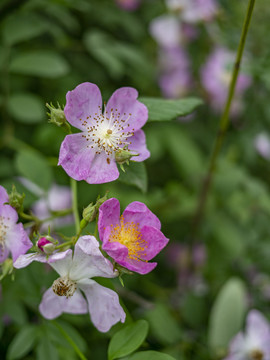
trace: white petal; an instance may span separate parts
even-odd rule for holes
[[[64,252],[64,258],[57,259],[56,261],[50,263],[50,264],[59,275],[63,277],[68,275],[71,267],[72,261],[72,251],[73,250],[69,249],[68,250]],[[59,254],[55,254],[54,257],[55,255],[59,256],[60,252]]]
[[[95,276],[100,276],[109,278],[117,276],[117,272],[113,270],[113,267],[109,260],[104,257],[101,252],[99,248],[99,244],[94,236],[81,236],[75,246],[74,256],[71,268],[69,274],[70,279],[76,281],[85,278],[91,278]]]
[[[84,314],[88,312],[87,303],[80,291],[78,289],[71,297],[67,298],[63,296],[57,296],[50,287],[43,295],[42,301],[39,306],[39,310],[42,315],[47,319],[53,319],[59,316],[63,313]]]
[[[108,332],[113,325],[120,321],[123,323],[125,320],[126,315],[119,302],[119,299],[117,293],[110,289],[102,286],[92,280],[83,280],[84,284],[78,283],[79,288],[85,293],[88,303],[90,316],[93,323],[98,330],[102,332]]]

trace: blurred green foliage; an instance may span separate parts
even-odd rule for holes
[[[161,219],[163,231],[170,240],[170,245],[179,244],[192,247],[193,220],[202,182],[207,170],[208,159],[217,130],[219,116],[211,111],[208,101],[198,79],[199,70],[215,43],[236,50],[247,2],[219,0],[221,11],[216,22],[198,26],[199,36],[188,46],[196,85],[190,96],[197,105],[202,97],[206,103],[197,109],[190,121],[182,121],[175,117],[186,114],[181,105],[189,106],[189,100],[181,99],[163,105],[157,83],[157,46],[149,34],[149,22],[166,10],[163,0],[144,0],[136,12],[127,12],[121,9],[111,0],[2,0],[0,4],[0,101],[2,122],[0,137],[0,182],[10,191],[13,183],[26,194],[25,206],[29,209],[37,198],[18,182],[17,176],[25,176],[47,191],[53,182],[68,185],[70,180],[62,168],[57,167],[59,148],[66,134],[62,130],[47,123],[45,102],[65,104],[65,94],[82,82],[89,81],[99,85],[105,100],[119,86],[132,86],[138,89],[142,101],[149,106],[150,121],[144,128],[151,156],[145,163],[131,164],[116,182],[100,185],[78,184],[80,212],[100,194],[109,189],[109,196],[119,198],[123,210],[130,201],[143,201]],[[214,179],[201,227],[197,233],[196,242],[206,244],[207,259],[200,272],[204,284],[203,291],[195,284],[184,287],[179,282],[179,265],[170,266],[171,260],[166,250],[157,257],[158,267],[149,275],[124,276],[125,288],[121,289],[117,280],[108,283],[119,291],[127,316],[126,325],[118,324],[107,334],[101,334],[91,325],[88,315],[82,316],[63,315],[57,322],[89,359],[105,360],[110,339],[117,339],[117,331],[128,332],[133,320],[146,319],[149,323],[149,334],[142,337],[133,351],[141,345],[141,351],[129,356],[128,359],[175,359],[179,360],[221,358],[225,355],[228,341],[242,326],[248,297],[249,308],[254,307],[270,317],[269,299],[263,290],[270,285],[270,227],[269,162],[256,153],[253,140],[259,132],[270,129],[270,53],[268,41],[270,8],[267,0],[257,1],[245,52],[246,62],[245,71],[251,75],[253,83],[245,96],[243,113],[232,122],[222,152],[215,170]],[[0,324],[0,357],[4,359],[71,360],[78,358],[72,347],[54,324],[42,318],[37,310],[41,295],[55,278],[55,274],[41,264],[33,264],[28,268],[15,272],[15,282],[8,276],[1,283]],[[74,230],[72,226],[60,230],[69,235]],[[253,281],[255,275],[263,276],[264,281]],[[224,329],[229,319],[234,319],[235,323]]]

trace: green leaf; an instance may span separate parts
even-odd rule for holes
[[[29,51],[19,54],[11,61],[10,70],[12,72],[26,75],[30,75],[43,77],[48,78],[56,78],[67,74],[70,70],[69,65],[65,59],[57,53],[52,51],[34,50],[36,51]]]
[[[128,165],[124,164],[125,173],[120,168],[120,173],[119,180],[124,183],[138,187],[144,194],[147,190],[147,174],[145,166],[146,165],[142,162],[130,162],[131,163]]]
[[[241,328],[246,310],[246,289],[244,284],[239,278],[230,278],[225,284],[220,291],[218,295],[211,311],[210,318],[208,338],[208,342],[211,349],[216,352],[224,350],[228,345],[230,341]]]
[[[164,138],[165,144],[171,156],[181,175],[185,174],[184,175],[188,177],[188,181],[190,182],[190,180],[197,181],[198,179],[198,175],[204,174],[205,168],[205,162],[199,149],[196,143],[190,136],[179,124],[170,124],[171,126],[164,128]]]
[[[32,38],[38,36],[46,31],[48,26],[45,23],[42,18],[36,15],[32,14],[24,14],[18,13],[7,18],[4,24],[3,29],[3,39],[5,43],[9,45],[13,45],[20,42],[31,39]]]
[[[30,325],[25,325],[17,334],[13,339],[8,348],[7,355],[7,359],[10,360],[23,358],[23,356],[27,354],[33,347],[38,335],[37,328],[36,326]]]
[[[23,123],[29,124],[41,122],[45,117],[45,113],[46,113],[44,104],[40,97],[36,95],[29,93],[19,93],[11,96],[8,103],[8,108],[11,115],[17,120]]]
[[[148,109],[148,121],[167,121],[175,119],[176,117],[183,116],[187,115],[191,113],[200,105],[204,102],[198,98],[193,97],[177,100],[157,98],[145,97],[140,97],[138,100],[145,104]]]
[[[18,172],[23,176],[27,178],[44,189],[48,190],[51,184],[52,180],[52,171],[45,157],[41,154],[37,152],[30,150],[23,150],[18,153],[16,157],[15,162]]]
[[[167,354],[161,352],[153,351],[141,351],[143,352],[138,352],[132,355],[126,359],[124,360],[174,360],[176,359]]]
[[[37,356],[37,360],[57,360],[59,359],[58,352],[52,341],[50,341],[48,337],[47,338],[46,333],[43,333],[39,340],[38,345],[36,349]]]
[[[168,307],[163,304],[156,304],[155,308],[147,313],[147,320],[149,320],[150,326],[151,331],[156,338],[163,344],[173,344],[179,341],[181,337],[181,331],[179,327],[178,323],[173,315],[168,308]]]
[[[138,320],[138,321],[125,327],[116,333],[112,338],[109,345],[108,352],[108,356],[109,360],[113,360],[127,355],[131,353],[137,349],[141,345],[145,339],[147,335],[149,327],[147,321],[143,320]]]

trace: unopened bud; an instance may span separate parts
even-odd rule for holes
[[[13,185],[12,188],[12,190],[9,196],[9,204],[15,209],[19,212],[23,210],[23,203],[25,196],[25,194],[21,194],[17,192],[15,185]]]
[[[47,237],[42,237],[37,241],[37,245],[39,249],[47,254],[51,254],[55,249],[54,239],[50,236],[45,236]]]
[[[90,203],[85,209],[84,207],[83,214],[83,219],[87,222],[93,222],[91,221],[95,220],[97,213],[96,205],[93,205],[93,203]]]
[[[81,220],[80,227],[82,229],[87,226],[88,223],[94,221],[96,218],[98,213],[99,207],[108,199],[107,192],[101,199],[99,196],[95,204],[91,203],[83,210],[83,215],[82,213],[83,219]]]
[[[46,114],[49,116],[49,123],[52,123],[58,126],[59,127],[63,127],[65,128],[67,132],[71,133],[70,125],[69,125],[67,121],[63,110],[59,104],[57,102],[58,108],[56,108],[51,104],[53,103],[49,104],[47,102],[46,106],[50,111],[51,112]]]
[[[129,151],[129,150],[124,149],[120,149],[115,152],[115,161],[120,165],[125,163],[129,164],[129,160],[134,156],[138,156],[138,154],[135,154]]]

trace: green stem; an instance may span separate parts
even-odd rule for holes
[[[80,229],[80,220],[78,210],[77,192],[77,184],[76,180],[75,180],[71,178],[71,182],[72,198],[72,207],[75,220],[75,224],[76,232],[79,233]]]
[[[210,159],[208,171],[204,181],[202,187],[199,200],[193,221],[193,237],[195,236],[196,232],[200,225],[202,219],[207,198],[212,180],[216,164],[217,159],[221,149],[229,124],[229,118],[230,110],[234,94],[238,76],[241,62],[246,40],[247,35],[253,11],[255,2],[257,0],[249,0],[249,2],[242,30],[240,41],[238,47],[237,53],[232,76],[228,92],[226,103],[220,120],[219,127]]]
[[[73,340],[60,325],[55,320],[51,322],[55,325],[54,326],[58,328],[58,329],[65,338],[69,343],[77,354],[81,360],[87,360],[87,359],[80,350],[79,348]]]

